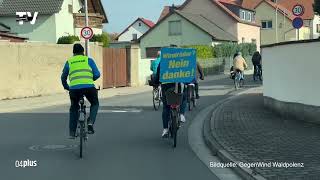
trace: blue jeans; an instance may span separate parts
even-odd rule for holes
[[[168,128],[168,123],[170,119],[170,105],[167,105],[166,97],[165,93],[168,89],[175,88],[175,84],[171,84],[172,83],[168,84],[163,84],[161,85],[162,93],[162,97],[163,107],[162,116],[163,128],[166,129]],[[184,89],[183,94],[182,103],[180,107],[180,114],[184,114],[187,104],[187,94],[186,89]]]

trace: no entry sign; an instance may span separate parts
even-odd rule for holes
[[[84,39],[88,39],[87,40],[92,38],[94,34],[92,29],[89,27],[84,27],[83,29],[82,27],[81,33],[81,37],[83,37]]]

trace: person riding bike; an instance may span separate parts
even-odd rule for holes
[[[161,57],[161,53],[159,50],[157,53],[157,58],[155,60],[151,61],[150,68],[151,72],[152,70],[151,78],[151,82],[149,82],[149,85],[153,86],[154,89],[157,89],[158,88],[160,84],[156,83],[155,79],[156,73],[157,75],[157,70],[160,63]],[[156,98],[156,100],[157,100],[161,99],[159,97],[159,93]]]
[[[196,78],[194,83],[195,85],[195,89],[196,99],[199,99],[200,98],[199,93],[199,83],[198,85],[199,78],[202,80],[204,80],[204,75],[203,70],[199,62],[197,60],[196,66],[197,64],[196,71],[197,71],[196,75],[197,73]]]
[[[244,71],[248,66],[245,60],[242,56],[242,53],[241,52],[237,52],[234,57],[233,64],[233,68],[234,72],[239,71],[241,72],[241,79],[244,79]]]
[[[252,59],[252,63],[254,67],[254,72],[253,77],[254,81],[256,80],[257,70],[258,68],[262,73],[262,58],[259,52],[260,51],[256,51],[253,55]],[[262,80],[260,75],[259,79],[260,77],[260,80]]]
[[[167,103],[166,97],[166,93],[165,92],[170,89],[175,88],[176,83],[160,83],[160,62],[157,68],[157,73],[155,77],[155,81],[156,83],[161,84],[162,95],[163,109],[162,114],[163,128],[162,137],[164,138],[168,136],[169,131],[168,127],[168,123],[170,119],[170,107]],[[182,103],[180,107],[180,121],[183,123],[187,122],[186,121],[185,115],[187,103],[187,91],[183,90],[183,94]],[[179,84],[179,88],[181,91],[182,87],[181,83],[179,83]],[[170,47],[178,47],[174,45],[170,45]]]
[[[74,44],[73,48],[73,52],[74,56],[67,60],[67,62],[65,63],[61,77],[62,84],[65,90],[68,90],[70,98],[71,104],[69,114],[69,127],[70,139],[74,139],[76,131],[78,118],[79,118],[79,103],[80,99],[84,96],[87,98],[91,105],[90,110],[90,117],[88,120],[88,134],[94,134],[94,130],[93,125],[95,122],[99,106],[98,94],[94,84],[94,82],[100,77],[100,73],[93,59],[88,57],[84,55],[84,47],[80,44]],[[69,84],[66,82],[69,76]]]

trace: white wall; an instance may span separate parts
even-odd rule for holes
[[[136,22],[131,26],[129,27],[127,31],[120,36],[119,37],[118,41],[131,41],[133,38],[133,34],[137,34],[137,38],[139,38],[146,32],[150,29],[149,26],[148,26],[141,21],[140,20]],[[139,25],[140,23],[140,27]]]
[[[62,7],[60,12],[55,14],[56,24],[56,41],[61,37],[63,36],[74,35],[75,33],[74,29],[74,25],[73,14],[68,12],[68,5],[73,5],[73,0],[65,0],[63,3]]]
[[[313,39],[316,39],[320,37],[320,33],[317,33],[317,24],[320,24],[320,16],[315,15],[314,17],[313,24]]]
[[[139,62],[139,85],[144,85],[146,84],[148,79],[150,79],[150,74],[151,76],[152,72],[150,69],[151,60],[154,60],[152,59],[140,59]]]
[[[320,41],[317,42],[301,43],[276,46],[262,48],[264,87],[264,96],[270,97],[277,100],[287,102],[299,103],[307,105],[320,106],[320,84],[319,77],[320,59],[318,53],[320,46]]]

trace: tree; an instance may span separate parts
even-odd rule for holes
[[[94,35],[90,40],[92,42],[99,42],[103,43],[103,47],[108,47],[110,42],[110,38],[108,34],[106,32],[102,32],[104,33],[98,35]]]
[[[315,0],[314,3],[313,8],[314,6],[314,12],[319,15],[320,15],[320,1],[319,0]]]

